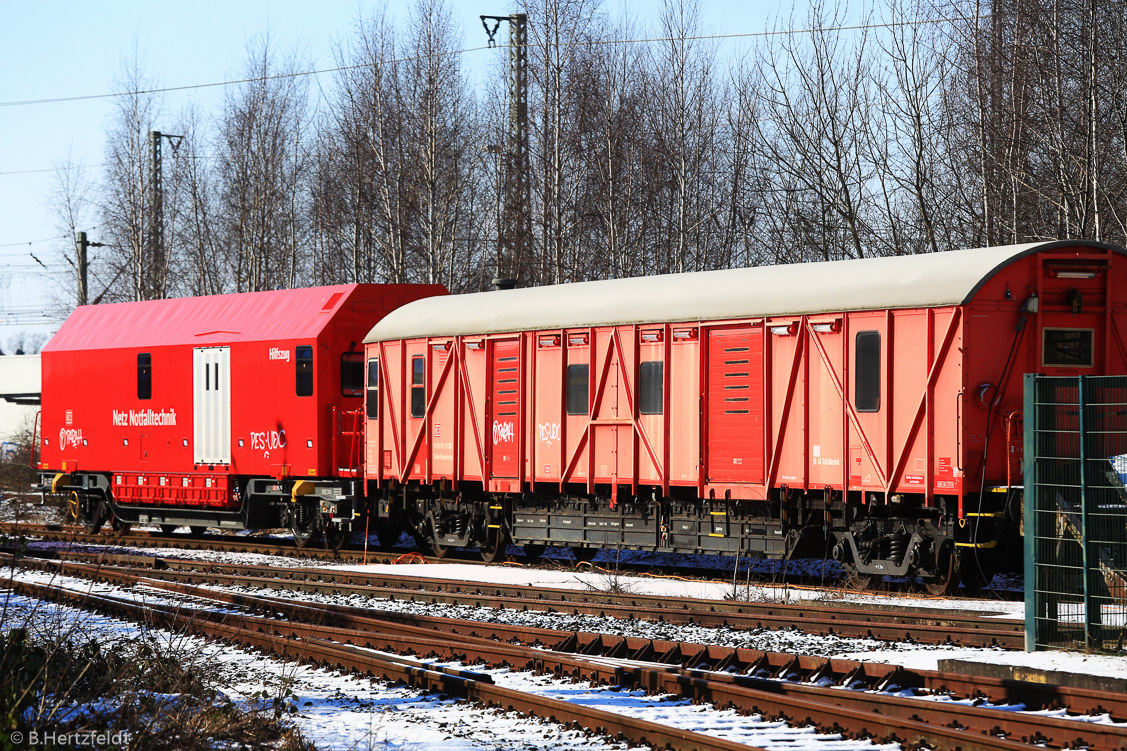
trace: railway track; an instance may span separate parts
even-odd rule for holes
[[[346,547],[336,551],[314,546],[299,548],[288,538],[246,537],[208,533],[198,536],[176,533],[168,534],[156,531],[139,530],[121,534],[106,532],[88,535],[80,525],[9,522],[0,524],[0,534],[38,538],[45,541],[70,542],[97,545],[115,545],[154,549],[183,549],[282,556],[313,560],[360,564],[395,562],[404,555],[404,551],[389,551],[373,547],[366,550]],[[421,559],[434,563],[457,563],[475,565],[493,565],[483,561],[475,553],[451,551],[442,558],[416,553]],[[678,574],[688,578],[712,581],[730,579],[732,570],[693,568],[688,570],[675,569]],[[804,574],[788,573],[778,578],[791,586],[823,587],[825,583]],[[622,562],[614,565],[622,574],[637,573],[645,575],[651,573],[654,567],[649,564]],[[913,583],[905,582],[888,582],[888,587],[882,594],[920,594]],[[838,584],[844,588],[849,586],[843,578]]]
[[[1097,751],[1120,751],[1127,748],[1127,726],[1012,711],[991,706],[1020,702],[1028,709],[1048,709],[1062,705],[1082,714],[1108,714],[1113,721],[1127,721],[1127,698],[1120,694],[912,670],[885,665],[748,650],[419,616],[224,592],[86,563],[26,560],[21,565],[189,598],[198,606],[190,611],[160,604],[146,608],[116,598],[88,596],[72,589],[13,581],[8,585],[30,596],[63,601],[264,648],[286,656],[371,673],[410,684],[616,734],[630,741],[681,748],[733,748],[732,744],[625,723],[623,717],[606,718],[565,702],[545,704],[498,693],[486,679],[460,671],[391,659],[386,664],[359,647],[492,667],[509,666],[692,699],[857,738],[870,737],[911,747],[976,750],[1025,748],[1031,742],[1050,748],[1084,747]]]
[[[682,598],[463,581],[406,575],[354,572],[321,568],[284,568],[245,564],[225,564],[173,558],[160,558],[114,553],[58,552],[61,559],[94,561],[130,574],[186,583],[288,590],[322,594],[356,595],[368,598],[515,610],[526,610],[667,622],[716,628],[757,629],[796,628],[810,634],[935,644],[1020,649],[1024,647],[1024,627],[1021,621],[997,619],[993,613],[932,608],[892,608],[823,601],[787,604]]]

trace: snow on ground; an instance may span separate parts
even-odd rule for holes
[[[16,494],[0,490],[0,522],[7,523],[13,522],[42,524],[51,523],[58,523],[62,517],[62,508],[56,503],[41,503],[42,497],[37,493]]]
[[[292,712],[291,719],[319,749],[374,747],[401,749],[556,749],[622,749],[626,747],[512,713],[497,712],[342,673],[283,662],[245,650],[159,630],[145,632],[199,660],[220,663],[224,693],[239,701],[251,703],[264,697],[283,702]],[[638,691],[620,691],[504,669],[487,670],[500,685],[675,727],[756,745],[773,751],[787,749],[832,749],[836,751],[896,751],[897,745],[875,745],[865,740],[851,741],[776,722],[671,697],[647,696]],[[3,629],[29,624],[32,630],[57,632],[61,625],[107,644],[137,636],[142,626],[16,595],[6,595]],[[130,594],[112,586],[19,570],[15,578],[28,581],[52,580],[67,587],[128,598]],[[150,591],[139,594],[148,602],[155,602]]]
[[[998,613],[999,617],[1023,618],[1024,606],[1022,602],[982,599],[950,599],[862,593],[843,588],[825,589],[777,584],[752,584],[687,579],[669,575],[619,574],[599,566],[581,566],[577,569],[565,570],[512,563],[488,566],[454,562],[438,564],[327,564],[296,557],[200,549],[132,547],[112,544],[94,545],[63,541],[41,542],[32,541],[28,547],[38,550],[102,551],[143,556],[173,558],[237,565],[246,564],[283,568],[314,567],[361,573],[383,574],[540,587],[553,587],[577,590],[606,590],[613,586],[641,595],[719,600],[738,598],[757,602],[782,603],[809,600],[831,600],[848,603],[985,611]]]
[[[517,611],[418,601],[387,600],[354,594],[310,593],[288,590],[276,590],[247,587],[215,587],[220,590],[276,598],[289,601],[327,603],[394,612],[568,631],[577,631],[755,649],[766,651],[791,652],[820,656],[837,656],[847,651],[856,652],[891,649],[887,643],[871,639],[808,635],[796,629],[775,630],[767,629],[744,630],[717,628],[591,615],[546,612],[533,610]],[[907,649],[929,649],[924,645],[897,645]]]
[[[738,644],[757,649],[817,654],[898,664],[917,669],[936,669],[940,659],[958,659],[1121,678],[1127,674],[1127,656],[1104,656],[1059,652],[1026,653],[994,649],[967,649],[931,646],[921,649],[906,645],[877,645],[851,640],[828,642],[793,631],[763,631],[757,642]],[[555,570],[522,565],[484,566],[453,562],[424,565],[329,565],[325,567],[339,570],[532,586],[547,586],[581,590],[605,590],[613,586],[639,594],[721,600],[734,594],[732,582],[719,582],[609,574],[594,570]],[[779,585],[739,587],[736,594],[756,602],[777,603],[822,599],[834,602],[948,609],[979,610],[997,613],[999,617],[1021,619],[1024,615],[1024,603],[1008,601],[929,598],[856,593],[844,589],[820,590]],[[307,560],[278,556],[210,551],[164,549],[158,551],[119,547],[122,552],[213,561],[223,563],[250,563],[283,567],[310,567],[318,565]],[[636,627],[637,633],[656,628],[652,637],[688,641],[718,640],[720,644],[742,639],[750,632],[730,631],[728,637],[701,634],[689,628],[660,624],[643,626],[626,622],[614,627],[579,619],[569,628],[616,633]],[[513,622],[526,616],[512,611],[484,614],[481,618]],[[425,612],[433,613],[436,606],[427,604]],[[297,593],[287,592],[284,597],[297,597]],[[564,628],[568,625],[554,625],[546,627]]]
[[[292,711],[291,719],[318,749],[388,748],[407,751],[436,748],[464,751],[507,748],[531,751],[566,748],[589,749],[625,749],[625,744],[613,743],[511,713],[493,712],[403,687],[270,658],[249,650],[160,630],[152,630],[124,621],[16,595],[6,595],[4,629],[28,624],[33,632],[47,630],[56,633],[61,623],[77,635],[98,639],[104,646],[145,633],[180,654],[219,669],[224,693],[245,705],[265,699],[284,702]]]
[[[782,585],[735,585],[730,582],[693,580],[672,576],[644,576],[583,567],[578,570],[557,570],[510,564],[486,567],[470,564],[444,563],[420,565],[370,564],[366,566],[351,564],[326,564],[324,568],[365,573],[394,574],[465,581],[585,590],[607,590],[612,585],[638,595],[653,595],[668,598],[692,598],[708,600],[723,600],[735,597],[757,602],[782,603],[806,600],[832,600],[844,603],[876,604],[947,609],[983,610],[1020,618],[1024,613],[1022,603],[996,600],[948,599],[867,594],[841,589],[830,590]]]

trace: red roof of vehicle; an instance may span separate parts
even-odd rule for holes
[[[354,298],[371,311],[373,321],[403,301],[394,286],[349,284],[331,286],[85,306],[77,307],[44,348],[44,352],[192,344],[197,345],[282,339],[306,339],[316,337],[341,307]]]

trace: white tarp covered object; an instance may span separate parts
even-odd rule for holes
[[[965,304],[996,271],[1023,256],[1058,247],[1110,247],[1086,241],[1056,241],[913,255],[792,264],[631,278],[424,298],[391,311],[369,333],[364,342],[424,337],[451,336],[601,325],[718,320],[780,315]]]

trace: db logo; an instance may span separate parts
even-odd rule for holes
[[[69,426],[73,424],[73,410],[66,410],[65,415],[65,424]]]

